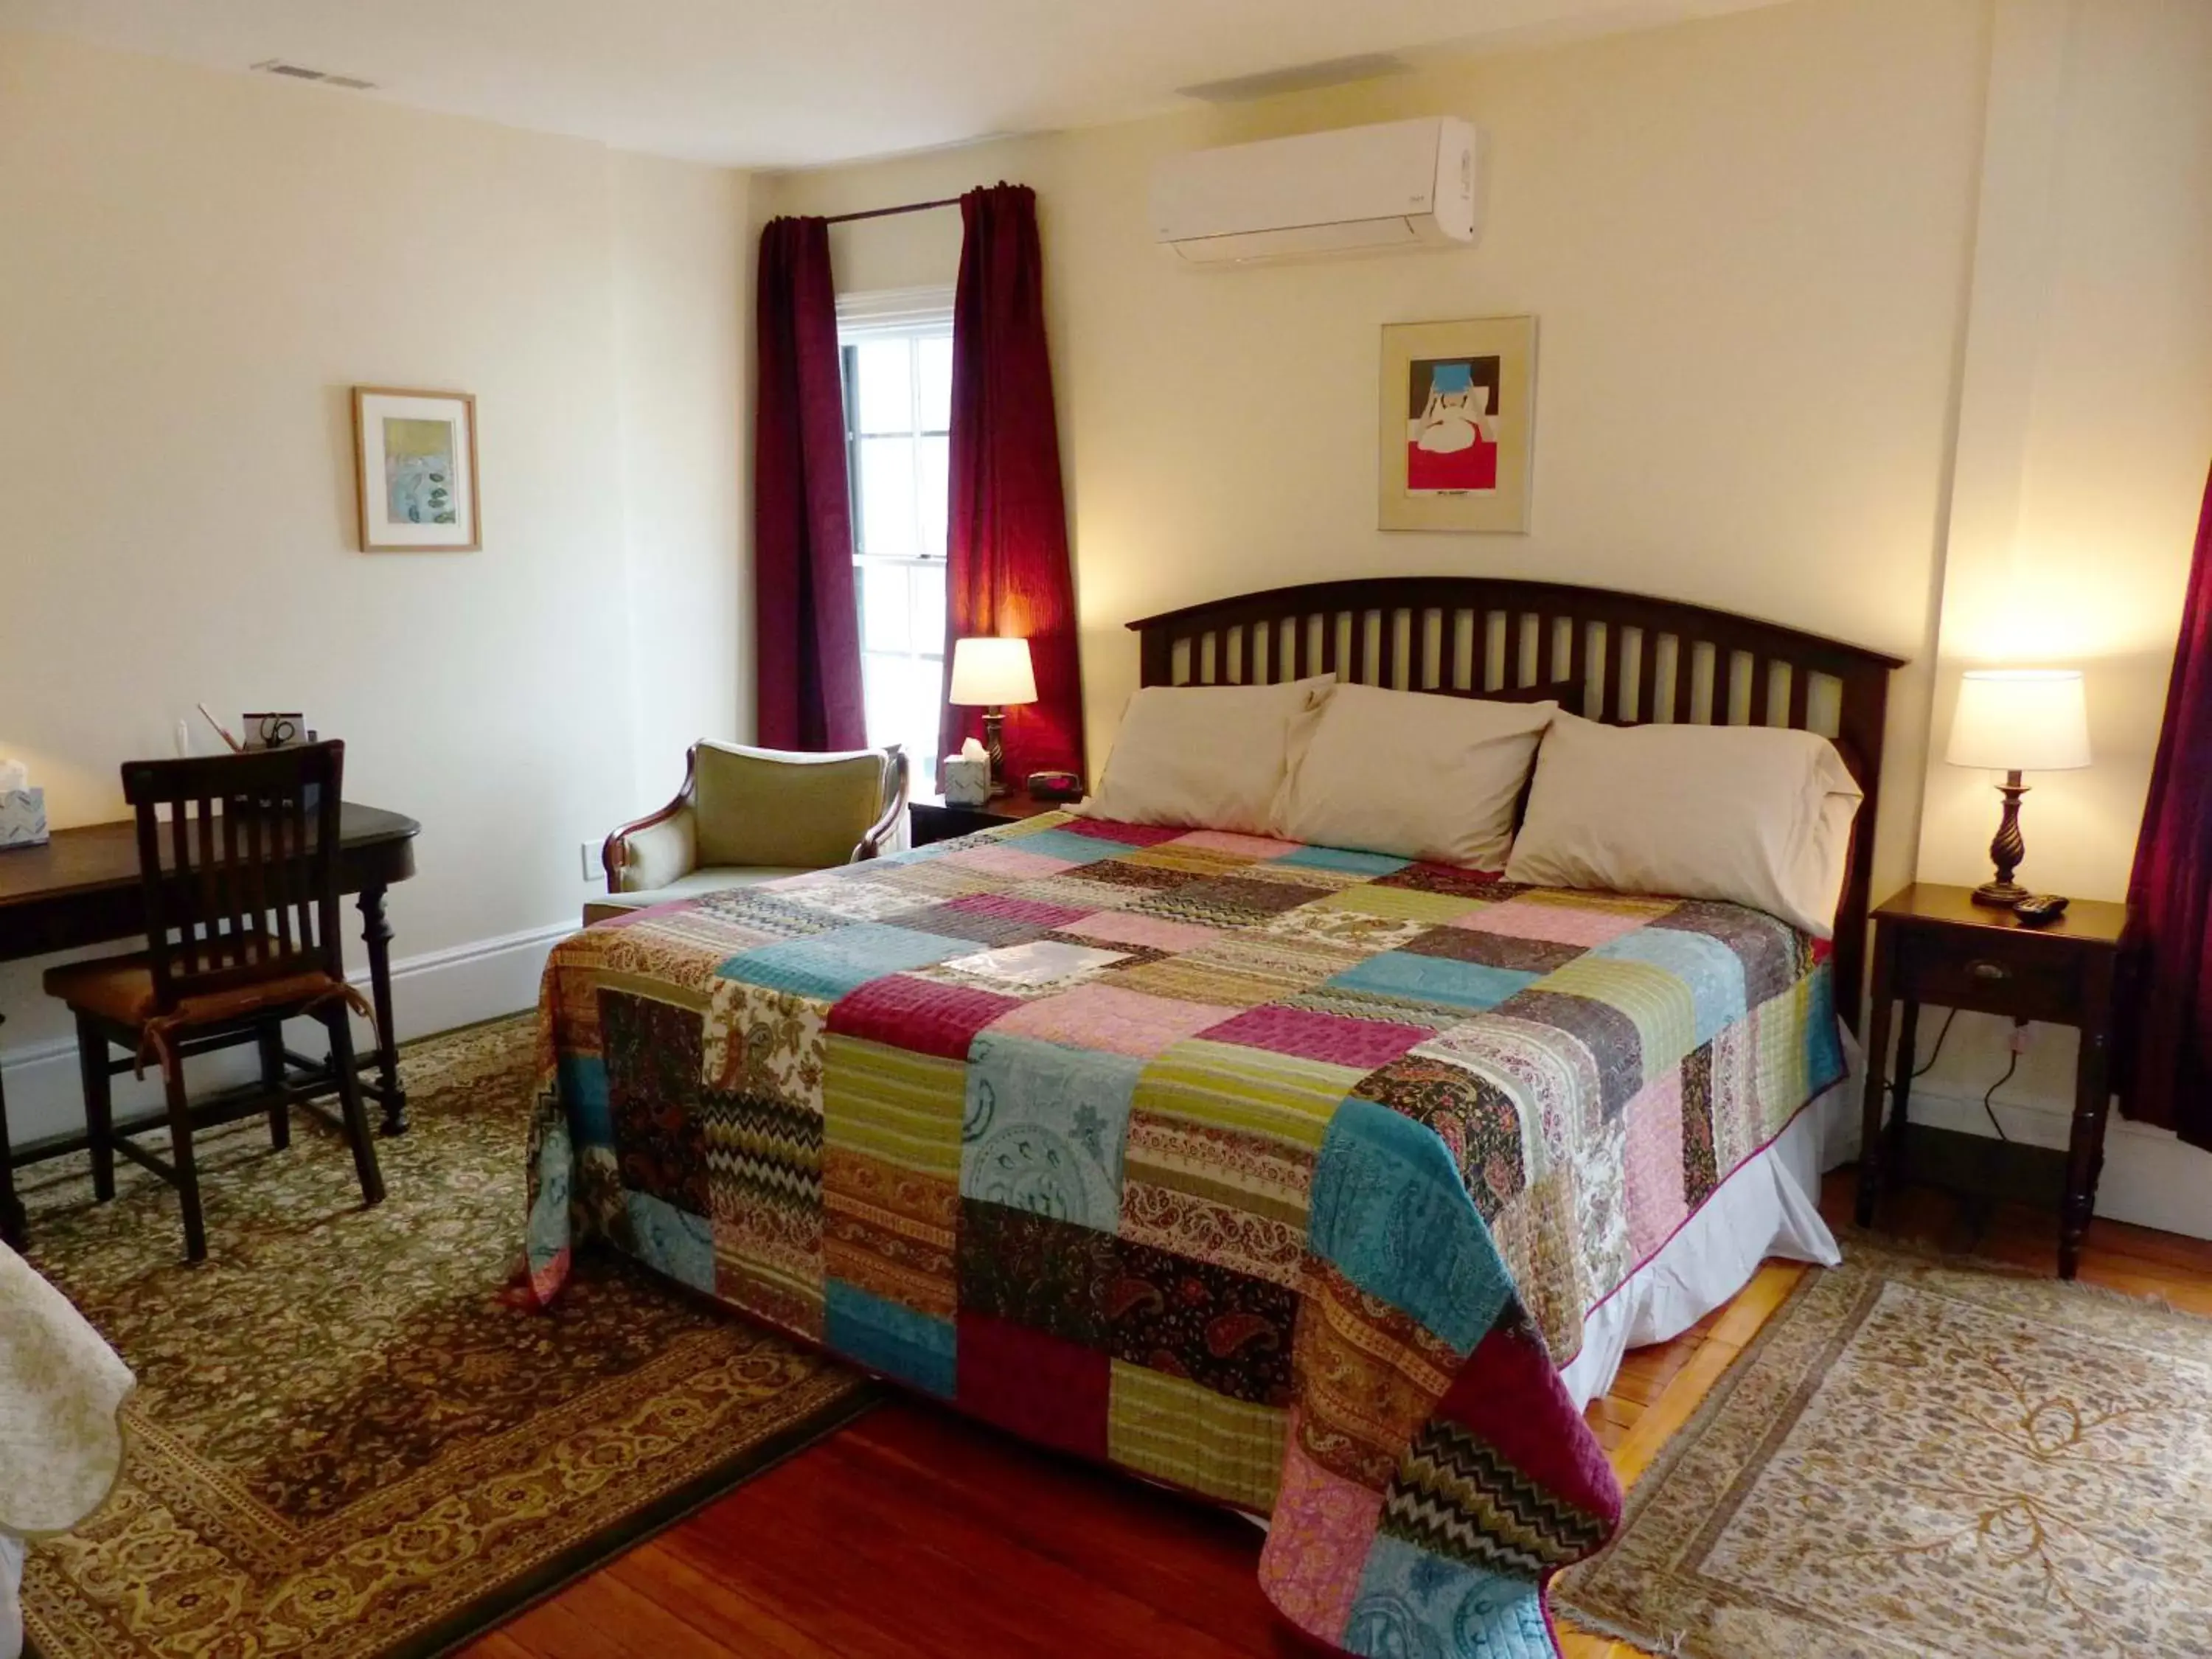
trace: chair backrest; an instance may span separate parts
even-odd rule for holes
[[[152,975],[157,1009],[168,1013],[185,998],[247,988],[315,969],[342,978],[337,854],[343,744],[330,742],[218,757],[129,762],[121,769],[125,798],[135,811]]]

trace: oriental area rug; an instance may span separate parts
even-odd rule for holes
[[[49,1179],[32,1190],[32,1261],[73,1300],[137,1372],[139,1386],[125,1414],[131,1449],[124,1482],[108,1505],[75,1534],[33,1546],[24,1590],[29,1640],[42,1659],[181,1659],[181,1656],[411,1659],[444,1650],[853,1419],[873,1397],[859,1377],[603,1255],[586,1261],[550,1316],[511,1305],[504,1293],[520,1255],[534,1022],[523,1017],[432,1039],[402,1051],[413,1127],[378,1145],[390,1197],[363,1210],[345,1143],[309,1111],[295,1111],[292,1149],[273,1153],[259,1118],[198,1139],[210,1251],[204,1265],[186,1267],[174,1194],[126,1164],[113,1203],[93,1206],[88,1180]]]
[[[1809,1274],[1631,1491],[1624,1529],[1607,1551],[1556,1581],[1554,1606],[1579,1623],[1657,1653],[1705,1659],[2195,1659],[2212,1650],[2212,1322],[2107,1292],[1918,1255],[1852,1235],[1841,1269]]]

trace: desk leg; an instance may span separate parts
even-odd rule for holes
[[[389,1137],[404,1133],[407,1128],[406,1100],[399,1085],[396,1035],[392,1013],[389,948],[392,934],[385,910],[386,889],[380,884],[364,888],[357,901],[362,919],[372,981],[372,1001],[378,1028],[376,1060],[383,1103],[381,1133]]]
[[[0,1079],[0,1240],[18,1252],[27,1249],[27,1217],[17,1196],[7,1120],[3,1077]],[[0,1024],[4,1024],[4,1015],[0,1015]]]
[[[1862,1151],[1856,1203],[1856,1220],[1862,1228],[1873,1225],[1884,1182],[1885,1142],[1883,1113],[1893,1009],[1893,956],[1886,930],[1876,925],[1874,975],[1865,1030],[1865,1079],[1863,1109]]]
[[[2063,1205],[2058,1267],[2061,1279],[2075,1279],[2081,1251],[2094,1212],[2097,1188],[2103,1164],[2105,1136],[2110,1103],[2107,1052],[2112,1018],[2112,972],[2109,957],[2100,957],[2085,989],[2085,1016],[2081,1031],[2076,1079],[2076,1097],[2070,1136],[2066,1188]]]

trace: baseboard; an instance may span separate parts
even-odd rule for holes
[[[2200,1238],[2212,1238],[2212,1154],[2183,1145],[2172,1133],[2123,1119],[2115,1113],[2107,1127],[2105,1170],[2098,1192],[2097,1213],[2103,1217]],[[1980,1097],[1929,1088],[1924,1082],[1915,1085],[1910,1097],[1911,1117],[1915,1124],[1995,1138]],[[2055,1102],[1998,1102],[1994,1108],[2008,1137],[2029,1145],[2064,1149],[2070,1138],[2071,1109]]]
[[[392,970],[394,1025],[402,1041],[534,1006],[546,957],[556,943],[576,930],[574,922],[562,922],[512,934],[465,943],[393,961]],[[25,1045],[9,1053],[0,1067],[12,1140],[20,1145],[81,1128],[83,1119],[76,1048],[73,1037]],[[212,1088],[250,1079],[254,1062],[246,1050],[232,1050],[210,1055],[192,1069],[193,1085]],[[124,1112],[159,1103],[158,1086],[125,1075],[115,1079],[116,1106]],[[368,984],[365,969],[351,975],[366,994]]]

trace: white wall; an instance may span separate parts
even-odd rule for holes
[[[833,212],[945,194],[1004,176],[1038,188],[1074,541],[1091,752],[1102,760],[1137,670],[1128,619],[1211,596],[1361,571],[1507,573],[1655,590],[1836,635],[1927,662],[1955,368],[1971,252],[1987,14],[1978,0],[1811,0],[1710,21],[1466,62],[1415,76],[1243,106],[774,179],[778,211]],[[1488,227],[1476,252],[1207,272],[1183,269],[1151,243],[1145,199],[1157,158],[1190,146],[1427,112],[1471,116],[1492,146]],[[1540,317],[1534,530],[1527,538],[1385,534],[1376,530],[1373,400],[1383,323],[1526,311]],[[959,218],[948,211],[845,226],[832,240],[840,287],[855,289],[950,281],[957,265]],[[1923,763],[1919,722],[1895,722],[1880,842],[1883,880],[1909,871]],[[1899,685],[1902,709],[1925,702],[1909,670]]]
[[[392,892],[398,953],[428,960],[401,1024],[418,1029],[528,1004],[550,928],[573,921],[586,891],[577,848],[672,788],[684,740],[741,729],[738,700],[745,179],[721,170],[615,156],[599,146],[402,109],[360,96],[206,71],[28,36],[0,35],[0,750],[27,761],[58,826],[120,816],[118,765],[129,756],[170,752],[173,724],[202,698],[215,710],[295,706],[348,745],[348,794],[421,818],[419,877]],[[349,386],[359,383],[465,389],[477,395],[484,548],[475,554],[363,555],[356,550]],[[74,1071],[55,1052],[64,1023],[38,991],[36,963],[0,969],[17,1134],[33,1135],[75,1115]]]
[[[2091,897],[2124,892],[2212,432],[2212,15],[2203,0],[1803,0],[1770,9],[1474,61],[1327,93],[763,181],[776,211],[831,213],[946,194],[1003,176],[1038,188],[1074,539],[1092,757],[1102,759],[1137,665],[1125,620],[1211,595],[1358,571],[1530,574],[1662,592],[1830,633],[1913,659],[1895,680],[1875,885],[1981,879],[1994,803],[1986,778],[1940,763],[1958,667],[1990,659],[2076,663],[2089,669],[2097,768],[2033,781],[2025,879]],[[1158,157],[1194,146],[1429,112],[1471,117],[1492,140],[1490,222],[1476,252],[1228,271],[1187,271],[1150,245],[1144,192]],[[1534,532],[1525,538],[1384,535],[1374,530],[1373,397],[1381,324],[1527,310],[1540,317]],[[2105,1211],[2212,1234],[2212,1162],[2133,1127],[2115,1130]],[[853,224],[833,234],[842,289],[950,281],[958,257],[958,217],[942,212]],[[1930,1116],[1968,1128],[2005,1061],[2002,1026],[1963,1018],[1923,1095]],[[2071,1035],[2042,1031],[2002,1100],[2025,1103],[2013,1129],[2050,1138],[2070,1097]]]
[[[2029,852],[2020,878],[2038,889],[2107,898],[2124,897],[2160,724],[2212,436],[2212,6],[2197,0],[2005,0],[1996,14],[1970,332],[1961,380],[1957,469],[1941,605],[1941,651],[1918,872],[1930,881],[1983,881],[1998,808],[1990,775],[1946,766],[1940,758],[1960,670],[1995,663],[2057,664],[2084,669],[2096,764],[2083,772],[2032,775],[2023,819]],[[2102,1211],[2212,1235],[2212,1158],[2138,1125],[2114,1125]],[[1979,1099],[2008,1060],[2005,1022],[1963,1015],[1923,1088],[1928,1120],[1985,1133]],[[1997,1097],[2008,1133],[2063,1145],[2071,1107],[2072,1032],[2036,1029],[2018,1073]]]

